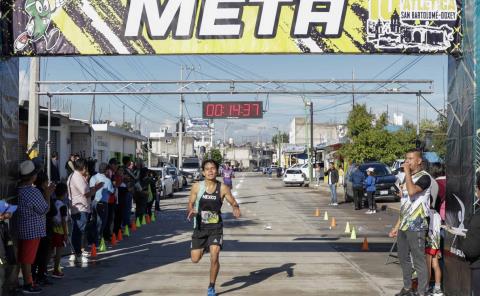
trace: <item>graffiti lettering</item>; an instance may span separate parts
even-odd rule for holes
[[[250,6],[260,6],[256,22],[255,36],[261,38],[275,38],[282,8],[284,6],[294,6],[294,18],[291,29],[291,37],[296,38],[306,38],[313,27],[319,27],[319,34],[326,37],[339,37],[342,33],[346,7],[346,0],[233,0],[202,0],[199,10],[196,37],[202,39],[233,39],[242,37],[244,25],[242,18],[244,8]],[[192,38],[197,14],[197,1],[187,0],[165,0],[161,5],[159,0],[129,0],[124,36],[131,38],[141,37],[144,25],[151,39],[167,39],[171,33],[173,39],[187,39]]]

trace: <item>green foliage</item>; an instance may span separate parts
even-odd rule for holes
[[[365,104],[360,105],[356,104],[350,112],[347,121],[348,136],[352,139],[352,138],[356,137],[363,132],[368,130],[372,128],[372,124],[374,116],[368,112]]]
[[[289,135],[287,133],[283,132],[279,134],[275,134],[272,138],[272,142],[275,146],[278,142],[277,139],[280,139],[280,143],[289,143]]]
[[[422,120],[420,124],[421,139],[425,140],[426,136],[430,134],[431,140],[431,146],[425,147],[427,150],[436,152],[442,159],[445,159],[446,153],[446,143],[448,124],[447,119],[444,117],[439,115],[436,121],[430,120]]]
[[[218,149],[212,148],[210,151],[210,158],[214,160],[219,164],[221,164],[223,161],[223,157],[221,151]]]
[[[374,122],[375,116],[367,112],[366,105],[356,105],[349,115],[347,122],[348,132],[351,142],[343,146],[339,153],[346,159],[355,162],[374,161],[380,161],[386,163],[392,163],[395,159],[402,158],[407,150],[415,148],[415,129],[412,129],[412,125],[408,125],[397,132],[390,132],[385,129],[388,123],[388,119],[385,113],[380,115]]]

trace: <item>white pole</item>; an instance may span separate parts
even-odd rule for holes
[[[47,135],[47,173],[48,179],[50,182],[51,178],[51,109],[52,99],[52,95],[48,95],[49,100],[48,105],[48,116]]]
[[[182,168],[183,164],[183,149],[182,145],[183,139],[183,118],[184,100],[184,96],[182,93],[180,96],[180,112],[179,129],[178,140],[178,169]],[[180,79],[182,82],[183,78],[183,64],[181,67],[181,77]],[[181,89],[183,92],[183,83],[181,83]]]
[[[28,145],[32,147],[34,143],[39,140],[38,132],[39,130],[39,97],[37,94],[38,89],[37,83],[40,79],[40,74],[39,57],[34,57],[30,59],[30,66],[29,97],[28,133]]]

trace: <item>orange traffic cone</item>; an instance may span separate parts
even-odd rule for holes
[[[320,212],[319,208],[316,208],[315,215],[315,217],[319,217],[320,216]]]
[[[117,241],[115,233],[113,233],[112,236],[111,241],[111,245],[114,246],[117,244]]]
[[[367,237],[365,237],[363,242],[361,250],[364,251],[369,251],[369,249]]]
[[[135,232],[137,229],[136,223],[134,222],[132,223],[130,229],[131,227],[132,232]]]
[[[151,223],[151,220],[150,215],[147,214],[146,217],[146,223],[149,224]]]
[[[92,244],[90,257],[93,258],[95,258],[97,255],[97,249],[95,244]]]
[[[331,222],[330,228],[331,226],[331,228],[335,228],[336,226],[336,221],[335,217],[332,217]]]
[[[117,239],[118,241],[122,241],[123,240],[122,231],[120,228],[118,232]]]

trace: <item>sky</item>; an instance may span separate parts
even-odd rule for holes
[[[201,55],[178,56],[127,56],[105,57],[57,57],[41,58],[40,74],[42,80],[111,80],[115,79],[136,80],[180,80],[180,67],[184,65],[194,69],[185,71],[184,80],[221,79],[279,79],[351,79],[353,74],[356,79],[430,79],[434,81],[434,94],[424,96],[436,109],[442,109],[444,105],[447,71],[447,57],[442,55],[423,56],[391,55]],[[225,126],[226,138],[232,137],[238,143],[249,141],[269,141],[277,128],[288,133],[290,122],[295,117],[305,116],[304,103],[299,95],[210,95],[186,95],[186,118],[201,117],[201,102],[209,100],[261,100],[269,107],[263,119],[215,120],[215,140],[223,139]],[[120,97],[96,96],[96,118],[122,123],[124,104],[126,121],[134,122],[136,117],[144,136],[168,125],[172,130],[179,117],[179,96],[165,96],[153,95],[144,97],[124,96]],[[416,95],[357,95],[354,100],[359,103],[365,103],[376,115],[388,110],[390,115],[395,112],[404,114],[404,118],[412,122],[416,122]],[[314,122],[331,123],[344,123],[351,108],[352,95],[327,96],[323,95],[307,96],[306,100],[312,100],[314,107]],[[72,104],[71,117],[89,120],[93,96],[80,96],[70,97],[54,97],[52,106],[59,107]],[[20,98],[28,98],[29,58],[20,58]],[[423,101],[421,107],[421,118],[436,119],[436,112]],[[55,86],[51,86],[50,90],[56,90]]]

